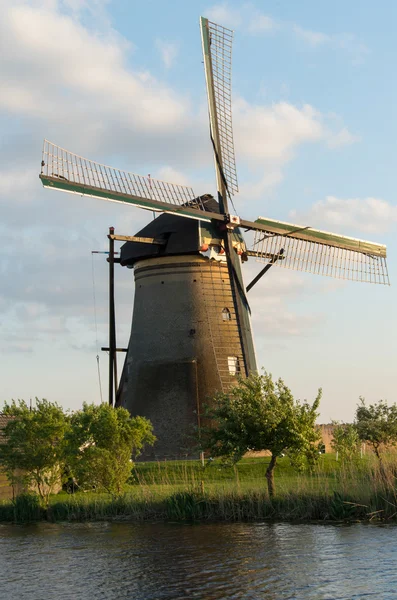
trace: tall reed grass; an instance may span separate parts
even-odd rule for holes
[[[276,496],[272,499],[268,497],[265,480],[266,459],[251,459],[234,468],[224,469],[219,462],[204,469],[197,463],[152,463],[139,466],[134,470],[132,483],[122,498],[115,499],[105,494],[94,493],[59,494],[52,497],[49,508],[44,511],[31,496],[0,505],[0,521],[27,522],[44,518],[51,521],[128,520],[134,521],[153,520],[196,521],[249,521],[266,520],[289,521],[397,521],[397,463],[395,453],[385,457],[383,471],[373,457],[344,464],[337,463],[333,457],[322,460],[315,469],[310,472],[299,474],[293,472],[286,461],[280,463],[276,477]]]

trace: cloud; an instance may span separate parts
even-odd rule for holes
[[[323,130],[320,113],[309,105],[305,105],[300,109],[286,102],[281,102],[270,106],[252,105],[240,98],[235,104],[236,139],[241,153],[250,160],[261,161],[268,159],[276,159],[283,162],[289,159],[295,146],[306,141],[319,141],[323,136]]]
[[[296,273],[273,267],[252,289],[248,294],[248,298],[252,313],[253,331],[258,344],[267,343],[271,340],[280,340],[280,336],[285,339],[292,337],[310,335],[323,318],[321,314],[303,314],[296,310],[298,304],[313,292],[313,284],[304,277]],[[244,278],[247,284],[264,265],[250,260],[244,270]],[[316,288],[320,285],[316,282]]]
[[[164,166],[158,170],[157,174],[157,178],[163,181],[166,181],[170,183],[174,183],[180,185],[190,186],[193,183],[181,171],[177,170],[172,167],[168,166]]]
[[[333,226],[344,229],[357,230],[369,233],[384,233],[391,230],[397,224],[397,206],[390,203],[382,199],[370,197],[362,198],[343,199],[332,196],[327,196],[325,200],[318,201],[313,205],[309,211],[301,215],[295,211],[290,211],[290,217],[294,218],[298,215],[300,219],[304,218],[310,225],[323,227],[328,226]]]
[[[216,23],[220,24],[228,28],[234,29],[239,27],[242,22],[242,10],[231,8],[228,2],[224,2],[222,3],[213,5],[212,7],[208,8],[205,12],[209,20]]]
[[[51,123],[58,129],[85,129],[85,146],[95,147],[96,143],[106,132],[107,128],[116,128],[161,136],[163,132],[178,131],[190,112],[189,101],[180,94],[175,93],[147,72],[127,68],[126,60],[130,47],[127,41],[112,30],[100,34],[90,31],[75,19],[56,10],[32,7],[27,4],[14,3],[4,12],[0,25],[0,57],[2,93],[0,97],[0,107],[10,114],[28,116]],[[169,50],[167,61],[172,58]]]
[[[168,69],[172,67],[178,55],[179,49],[178,44],[159,39],[156,39],[156,46],[160,53],[161,58],[166,69]]]
[[[292,29],[296,36],[300,38],[304,41],[313,46],[317,46],[325,43],[330,41],[330,36],[321,32],[315,32],[301,27],[297,25],[293,25]]]
[[[253,34],[267,33],[277,28],[276,22],[270,17],[266,15],[258,13],[253,17],[248,25],[248,31]]]
[[[369,50],[353,33],[328,33],[307,29],[298,24],[280,20],[276,20],[270,16],[262,13],[256,9],[252,3],[248,2],[244,3],[240,8],[231,7],[227,1],[222,3],[216,4],[207,10],[210,20],[230,28],[235,29],[239,28],[251,35],[265,34],[276,31],[295,37],[313,48],[323,47],[327,47],[344,51],[351,55],[353,64],[356,65],[362,63]]]
[[[212,156],[207,134],[208,127],[206,111],[192,105],[187,95],[172,89],[133,62],[133,68],[127,66],[132,45],[108,26],[99,32],[87,28],[77,18],[50,6],[35,6],[17,2],[10,4],[0,25],[0,82],[2,89],[0,104],[4,114],[24,119],[30,134],[20,138],[15,160],[21,161],[23,154],[37,155],[42,132],[65,147],[85,156],[95,153],[93,157],[105,163],[111,156],[122,157],[124,162],[144,164],[152,171],[154,165],[164,165],[164,155],[170,167],[185,170],[210,167]],[[309,105],[299,108],[287,103],[280,103],[272,106],[256,105],[237,100],[234,107],[237,153],[245,160],[277,160],[283,163],[290,159],[299,144],[327,139],[330,146],[352,143],[354,137],[347,130],[327,136],[324,132],[323,116]],[[278,165],[272,164],[258,173],[256,186],[261,189],[279,182],[282,176]],[[77,12],[88,4],[86,0],[72,4]],[[168,46],[161,46],[167,50],[165,60],[170,66],[172,51]],[[8,156],[15,145],[7,147]],[[229,10],[224,3],[219,8]],[[258,17],[258,23],[266,23]]]
[[[280,102],[268,106],[250,104],[239,97],[235,103],[234,120],[234,126],[237,156],[249,166],[251,173],[256,173],[255,181],[244,188],[244,193],[254,197],[259,197],[266,188],[272,187],[280,182],[283,176],[283,166],[292,159],[297,149],[303,144],[321,142],[332,148],[352,143],[358,139],[344,127],[335,131],[335,118],[329,119],[319,111],[307,104],[300,108],[287,102]]]
[[[327,143],[328,147],[334,149],[332,148],[337,148],[343,146],[352,144],[360,141],[361,140],[360,136],[352,134],[345,126],[341,130],[335,133],[330,133]]]
[[[251,34],[256,34],[267,33],[279,27],[274,19],[269,16],[264,14],[259,11],[249,2],[244,3],[240,8],[231,7],[227,1],[214,5],[205,11],[205,13],[211,21],[229,28],[234,29],[240,28]]]
[[[29,169],[21,172],[21,169],[13,168],[8,169],[0,169],[0,203],[7,201],[11,195],[18,200],[15,201],[20,202],[30,201],[32,195],[31,193],[32,183],[37,177],[37,170]]]
[[[350,33],[334,34],[328,34],[321,32],[306,29],[298,25],[294,24],[292,30],[296,37],[314,48],[321,46],[328,46],[335,49],[343,50],[351,55],[353,64],[361,64],[369,51],[365,44],[359,41],[355,35]]]
[[[127,234],[138,231],[151,217],[150,213],[119,205],[42,190],[38,180],[42,134],[81,154],[134,171],[137,164],[157,178],[182,184],[193,184],[197,193],[214,191],[211,147],[208,137],[208,119],[204,105],[194,107],[187,96],[142,69],[131,45],[108,25],[106,18],[101,19],[100,29],[84,22],[84,13],[95,4],[74,0],[67,4],[73,8],[72,14],[55,2],[11,2],[0,23],[0,102],[5,134],[0,145],[0,202],[4,216],[0,225],[4,249],[0,261],[2,280],[7,282],[0,294],[3,340],[13,343],[14,351],[25,352],[47,342],[72,347],[91,348],[94,340],[91,268],[91,251],[105,249],[107,228],[111,223],[119,233]],[[342,130],[342,126],[329,125],[326,117],[309,104],[299,107],[284,102],[268,106],[237,99],[234,115],[237,158],[249,173],[242,191],[257,198],[281,181],[284,167],[294,156],[300,146],[307,143],[327,143]],[[272,301],[268,293],[262,321],[289,336],[298,330],[299,323],[293,324],[293,312],[283,301],[293,288],[291,283]],[[120,268],[117,292],[123,300],[117,318],[127,344],[132,294],[132,272]],[[106,346],[107,304],[107,263],[101,260],[101,283],[98,290],[98,324]],[[269,22],[259,19],[262,29]]]

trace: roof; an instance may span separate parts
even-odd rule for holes
[[[0,443],[4,440],[3,430],[7,424],[12,418],[11,416],[6,415],[2,413],[0,413]]]
[[[120,254],[120,261],[122,266],[132,266],[137,260],[159,256],[199,253],[200,228],[200,224],[198,220],[185,218],[174,213],[163,213],[150,222],[135,235],[138,237],[144,237],[161,239],[165,242],[164,246],[149,243],[131,242],[127,242],[121,247]],[[199,197],[204,211],[207,211],[219,213],[219,207],[218,202],[209,194]]]

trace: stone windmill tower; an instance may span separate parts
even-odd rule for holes
[[[197,196],[192,189],[125,172],[90,161],[45,141],[40,178],[44,187],[132,205],[162,213],[134,236],[112,236],[128,240],[121,249],[120,264],[134,269],[135,285],[134,307],[130,341],[116,397],[116,406],[126,406],[132,414],[139,414],[151,418],[158,441],[153,450],[153,458],[175,458],[191,454],[191,443],[188,437],[193,425],[199,426],[203,405],[216,390],[226,390],[239,377],[247,377],[256,367],[247,293],[272,265],[356,281],[387,284],[386,246],[261,217],[252,222],[231,214],[228,206],[238,189],[234,153],[231,105],[231,53],[233,32],[201,17],[201,29],[210,123],[210,137],[214,154],[217,188],[217,200],[210,195]],[[267,264],[246,288],[243,281],[242,265],[251,256]],[[255,232],[252,248],[246,246],[240,229]],[[110,343],[112,360],[116,343]]]

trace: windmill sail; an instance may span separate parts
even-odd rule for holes
[[[231,91],[231,61],[233,32],[202,17],[200,22],[209,112],[211,139],[213,145],[219,205],[222,218],[227,218],[228,210],[228,197],[237,192],[238,188],[235,159],[232,124]],[[256,363],[249,317],[249,309],[242,277],[239,260],[233,249],[231,230],[224,228],[221,234],[222,242],[226,255],[236,323],[240,340],[242,363],[240,365],[241,373],[248,377],[251,371],[256,371]]]
[[[201,199],[196,197],[192,188],[162,181],[119,170],[87,159],[70,152],[46,140],[43,146],[42,163],[40,178],[44,187],[116,202],[126,203],[138,206],[145,209],[176,213],[181,212],[184,216],[198,218],[197,212],[204,210]],[[199,217],[204,220],[211,220],[203,213]]]
[[[232,123],[231,88],[232,48],[233,31],[211,22],[205,18],[201,17],[201,31],[208,100],[210,118],[211,134],[216,154],[215,158],[218,181],[218,189],[220,193],[225,183],[229,194],[235,194],[238,190],[238,185],[235,158]],[[223,182],[222,172],[224,176]]]
[[[279,267],[342,279],[363,282],[389,285],[389,280],[386,261],[386,246],[371,242],[331,233],[324,231],[259,217],[252,228],[255,232],[254,244],[249,254],[257,257],[259,262],[267,262],[270,256],[278,256],[283,248],[283,253],[274,264]]]

